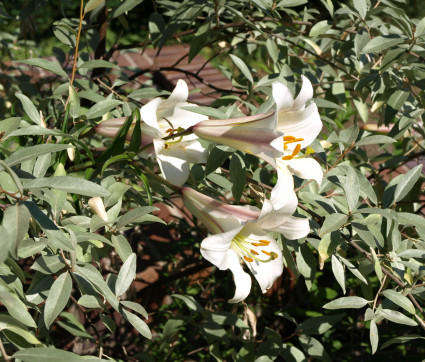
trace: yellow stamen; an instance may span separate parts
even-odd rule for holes
[[[301,149],[301,145],[299,144],[298,143],[292,153],[292,155],[293,157],[297,155]]]
[[[259,255],[259,253],[252,249],[251,248],[250,252],[255,255]]]
[[[254,260],[254,259],[247,256],[243,256],[243,257],[245,260],[245,261],[249,262],[253,262]]]

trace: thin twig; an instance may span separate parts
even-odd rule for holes
[[[373,311],[375,311],[378,298],[384,286],[387,276],[385,274],[381,283],[381,285],[378,291],[374,300],[373,309]]]
[[[85,14],[83,12],[84,0],[81,0],[80,7],[80,15],[78,31],[76,41],[76,45],[74,55],[74,59],[70,84],[72,87],[74,79],[76,70],[76,66],[78,57],[78,52],[80,37],[81,36],[82,24],[84,17]]]
[[[2,342],[2,340],[0,337],[0,350],[2,354],[2,356],[5,361],[9,361],[10,359],[10,358],[7,354],[5,350],[4,346]]]

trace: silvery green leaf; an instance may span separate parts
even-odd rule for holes
[[[368,301],[365,299],[360,297],[354,296],[350,296],[348,297],[344,297],[336,299],[324,305],[323,308],[328,309],[336,309],[353,308],[357,308],[355,309],[361,308],[366,305],[367,305]]]

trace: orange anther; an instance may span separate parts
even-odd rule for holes
[[[285,150],[288,149],[288,146],[285,142],[284,147]]]
[[[269,245],[270,243],[270,241],[266,240],[259,240],[260,242],[266,245]]]
[[[291,141],[295,140],[295,137],[293,136],[284,136],[283,139],[285,141]]]
[[[259,255],[260,254],[256,251],[252,249],[251,248],[250,252],[255,255]]]
[[[299,152],[301,149],[301,145],[299,144],[298,143],[292,153],[292,156],[296,156]]]
[[[261,243],[251,243],[252,245],[256,247],[262,246],[265,244]]]
[[[282,160],[290,160],[294,157],[291,155],[286,155],[288,156],[284,156],[283,155]]]
[[[262,250],[261,249],[262,253],[263,253],[267,255],[267,256],[271,256],[271,254],[269,252]]]
[[[245,261],[249,262],[253,262],[254,259],[247,256],[244,256],[242,257],[246,260]]]

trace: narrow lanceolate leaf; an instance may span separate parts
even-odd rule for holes
[[[322,236],[330,232],[337,230],[344,225],[348,218],[347,215],[342,214],[338,213],[334,213],[334,214],[329,215],[325,220],[320,231],[319,235]]]
[[[360,297],[353,296],[349,296],[351,297],[345,297],[339,298],[328,303],[323,306],[323,308],[328,309],[335,309],[354,308],[361,308],[367,304],[369,302],[365,299]]]
[[[105,281],[100,273],[93,265],[89,264],[82,265],[75,265],[76,273],[88,281],[111,305],[114,309],[118,311],[119,304],[118,300],[108,285]]]
[[[397,44],[404,42],[404,39],[403,39],[398,36],[394,35],[389,35],[391,36],[378,36],[374,38],[363,48],[361,52],[362,54],[369,53],[379,52],[383,50],[387,49]]]
[[[368,9],[368,7],[366,1],[367,0],[353,0],[353,4],[355,9],[357,10],[359,14],[362,19],[365,19]]]
[[[96,68],[112,68],[119,69],[119,67],[115,64],[104,60],[100,60],[96,59],[98,60],[90,60],[85,62],[78,67],[79,69],[83,68],[87,68],[91,69]]]
[[[9,314],[14,318],[21,323],[33,328],[36,328],[37,326],[31,315],[28,311],[26,306],[20,299],[16,294],[11,293],[4,287],[0,285],[0,301],[6,308]]]
[[[55,281],[52,286],[45,304],[44,313],[44,321],[47,328],[49,328],[56,318],[62,311],[65,307],[69,299],[71,294],[72,284],[72,280],[68,272],[65,272],[58,277]]]
[[[392,94],[388,100],[384,115],[385,121],[388,124],[402,107],[406,101],[409,95],[409,92],[404,90],[398,90],[393,93]]]
[[[18,150],[5,160],[6,164],[11,167],[21,163],[27,160],[43,155],[61,151],[68,149],[66,148],[71,148],[74,146],[62,144],[41,144],[39,145],[31,146],[24,148]],[[0,167],[0,171],[4,168]]]
[[[106,361],[103,359],[98,359],[97,357],[85,356],[81,356],[71,352],[51,347],[43,348],[38,347],[34,348],[28,348],[22,349],[16,352],[12,357],[17,360],[20,360],[24,362],[87,362]]]
[[[89,0],[86,4],[84,9],[84,13],[86,14],[91,11],[95,9],[95,8],[104,4],[105,2],[105,0]]]
[[[382,309],[381,314],[383,316],[387,319],[395,323],[413,326],[418,326],[417,322],[406,316],[400,312],[388,309]]]
[[[15,93],[15,95],[21,102],[25,112],[28,116],[31,121],[39,125],[41,125],[41,117],[38,111],[32,102],[28,97],[23,94],[19,93]]]
[[[130,11],[136,6],[144,1],[145,0],[126,0],[119,3],[119,5],[113,10],[112,14],[112,18],[115,18],[124,13]]]
[[[117,297],[121,296],[129,287],[136,276],[136,254],[132,253],[127,259],[121,268],[118,275],[115,286],[115,293]]]
[[[370,327],[370,340],[372,349],[372,353],[373,355],[376,351],[378,346],[379,339],[378,330],[375,320],[371,320]]]
[[[381,267],[380,262],[373,248],[371,246],[370,248],[371,254],[373,259],[373,263],[375,272],[378,277],[380,281],[382,281],[383,275],[383,273]]]
[[[243,161],[240,155],[236,153],[232,156],[230,163],[229,172],[230,170],[230,180],[232,183],[232,193],[235,199],[235,201],[239,202],[243,192],[245,186],[246,180],[246,169]]]
[[[148,314],[144,308],[138,303],[137,303],[130,301],[120,301],[120,305],[121,304],[130,309],[131,309],[136,312],[141,314],[144,318],[148,319]]]
[[[373,135],[375,136],[371,136],[365,137],[356,142],[355,147],[360,146],[376,144],[382,144],[393,143],[397,141],[392,138],[387,136],[381,135]]]
[[[412,302],[405,296],[400,293],[399,293],[394,290],[389,289],[382,292],[383,295],[397,305],[404,309],[408,312],[414,314],[415,314],[415,308]]]
[[[403,199],[413,187],[415,185],[419,178],[422,172],[423,165],[419,165],[410,170],[405,174],[403,176],[401,180],[397,185],[394,195],[394,201],[397,202]]]
[[[332,254],[332,270],[336,279],[338,283],[341,287],[343,291],[344,295],[346,293],[345,282],[345,272],[343,267],[341,263],[334,254],[333,256]]]
[[[119,229],[124,226],[131,223],[135,222],[147,214],[152,212],[158,210],[158,208],[150,206],[145,206],[143,207],[139,207],[132,210],[123,215],[119,218],[118,217],[116,228]]]
[[[148,339],[152,339],[152,335],[150,330],[148,326],[141,318],[134,314],[122,308],[120,308],[120,312],[125,319],[130,322],[137,331],[143,336]]]
[[[100,117],[106,113],[122,103],[121,101],[112,99],[105,99],[105,100],[98,102],[92,107],[87,111],[86,115],[87,119],[92,119]]]
[[[348,169],[346,179],[344,184],[343,187],[346,197],[348,206],[350,211],[353,211],[356,207],[360,194],[360,186],[358,178],[354,168],[349,166]]]
[[[253,78],[249,69],[243,60],[236,56],[237,55],[230,54],[230,56],[232,60],[246,78],[252,83],[254,83],[254,82]]]
[[[53,188],[54,189],[68,192],[86,196],[102,196],[102,197],[110,195],[109,191],[103,187],[99,185],[84,179],[75,177],[67,176],[54,176],[54,177],[35,179],[29,180],[24,184],[24,188],[27,189]]]
[[[39,67],[49,71],[65,78],[69,78],[67,74],[57,62],[56,62],[41,58],[32,58],[34,59],[30,59],[19,61],[21,63]]]
[[[1,237],[3,243],[2,248],[8,248],[13,257],[17,258],[17,251],[20,243],[21,243],[25,236],[29,227],[30,217],[31,217],[30,213],[28,209],[25,205],[14,205],[7,208],[4,213],[3,218],[2,226],[4,227],[5,233]],[[0,261],[3,262],[4,260]]]

